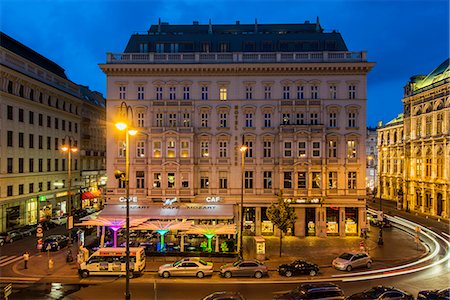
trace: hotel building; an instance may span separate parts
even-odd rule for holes
[[[113,127],[118,120],[122,101],[132,108],[133,125],[140,132],[130,139],[130,175],[131,215],[164,219],[173,218],[201,219],[198,210],[208,211],[209,222],[238,222],[238,207],[241,195],[241,168],[244,163],[243,190],[246,234],[274,234],[274,229],[265,212],[280,195],[294,207],[298,217],[291,234],[298,236],[355,235],[365,226],[366,170],[366,76],[375,63],[368,62],[365,51],[349,52],[340,32],[325,32],[318,21],[314,24],[252,24],[202,25],[195,21],[192,25],[171,25],[159,22],[144,33],[131,35],[123,53],[108,53],[106,63],[99,65],[107,77],[107,206],[104,213],[116,214],[124,200],[125,189],[122,181],[114,179],[114,170],[125,170],[124,134]],[[176,209],[191,212],[193,217],[171,214]],[[248,147],[243,161],[239,149],[243,143]]]

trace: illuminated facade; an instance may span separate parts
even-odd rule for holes
[[[84,145],[80,140],[82,113],[86,104],[81,97],[79,87],[67,78],[63,68],[3,33],[0,34],[0,111],[0,231],[5,231],[12,228],[27,224],[35,224],[39,218],[55,216],[66,212],[67,202],[67,155],[61,151],[61,146],[71,136],[79,149],[83,150]],[[72,197],[75,207],[79,207],[79,190],[82,185],[80,172],[81,168],[79,153],[72,156]]]
[[[314,24],[268,25],[262,24],[202,25],[195,22],[191,25],[170,25],[166,23],[151,26],[147,34],[132,34],[124,53],[116,54],[108,53],[106,63],[100,65],[107,78],[107,123],[114,124],[118,119],[119,107],[124,100],[133,109],[133,124],[141,133],[131,139],[130,193],[136,203],[158,209],[164,204],[195,205],[217,204],[235,206],[235,222],[241,191],[241,155],[239,148],[243,142],[248,148],[245,155],[244,186],[245,230],[251,234],[273,234],[273,227],[268,220],[265,211],[280,194],[295,207],[298,218],[292,233],[298,236],[313,235],[318,236],[356,234],[365,226],[366,168],[366,76],[374,64],[367,61],[365,52],[349,52],[340,34],[334,31],[325,33],[319,23]],[[125,170],[124,134],[107,125],[107,204],[119,204],[125,193],[123,182],[114,179],[114,170]]]
[[[421,75],[412,77],[405,87],[403,100],[404,112],[397,118],[378,130],[379,143],[380,159],[382,182],[384,188],[382,198],[398,201],[398,208],[407,210],[416,211],[434,216],[449,218],[450,184],[450,149],[449,145],[450,127],[450,80],[449,61],[448,59],[426,76]],[[397,165],[397,172],[394,170]]]
[[[375,190],[378,186],[377,167],[378,163],[377,137],[377,131],[372,128],[367,128],[366,143],[366,157],[367,161],[366,172],[366,185],[367,195],[373,195]]]

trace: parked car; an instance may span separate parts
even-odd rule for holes
[[[46,238],[43,243],[42,251],[58,251],[64,247],[68,245],[68,240],[66,236],[64,235],[51,235]]]
[[[73,215],[75,219],[79,219],[84,217],[88,214],[86,210],[82,209],[78,209],[78,210],[73,211]]]
[[[26,226],[19,228],[18,231],[22,233],[23,236],[30,236],[36,233],[37,226],[35,225],[26,225]]]
[[[247,276],[251,277],[260,278],[268,274],[268,270],[267,266],[260,262],[255,260],[243,260],[241,261],[237,261],[231,264],[226,264],[220,267],[220,275],[226,278],[236,277],[241,276]]]
[[[402,299],[409,300],[414,300],[414,297],[410,294],[399,289],[391,287],[377,286],[360,293],[354,294],[346,299],[355,300],[363,299],[384,300],[393,299],[398,300]],[[430,298],[425,298],[428,299]]]
[[[238,292],[224,291],[220,291],[222,292],[215,292],[203,298],[202,300],[245,300],[245,298]]]
[[[92,207],[88,207],[90,206],[84,208],[85,212],[86,210],[87,215],[91,214],[96,212],[96,209]]]
[[[3,246],[7,241],[7,234],[5,232],[1,232],[3,233],[0,233],[0,246]]]
[[[283,292],[275,292],[273,295],[273,299],[282,300],[280,299],[287,300],[319,299],[336,300],[344,300],[345,298],[343,292],[337,285],[330,283],[307,283],[303,284],[292,290]]]
[[[166,264],[159,267],[158,273],[160,277],[168,278],[171,276],[195,276],[199,278],[203,278],[205,276],[211,276],[213,272],[213,262],[207,262],[197,257],[191,258],[185,258],[178,261],[172,264]]]
[[[19,231],[17,230],[14,230],[6,232],[6,242],[12,243],[13,242],[21,239],[25,236]]]
[[[432,300],[450,300],[450,288],[444,288],[446,289],[436,290],[424,290],[419,292],[417,298],[417,300],[427,299]]]
[[[299,275],[308,274],[312,276],[314,276],[318,274],[319,270],[319,266],[316,264],[312,263],[302,260],[296,260],[289,264],[283,264],[278,267],[278,273],[283,276],[290,277],[294,275]]]
[[[59,217],[54,217],[49,220],[50,223],[53,223],[58,226],[61,225],[66,224],[67,222],[67,216],[57,216]]]
[[[365,252],[347,252],[342,254],[338,257],[333,260],[332,264],[335,269],[339,270],[343,270],[350,271],[355,268],[361,267],[365,267],[370,268],[373,262],[373,261],[369,255]]]

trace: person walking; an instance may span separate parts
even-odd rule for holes
[[[24,269],[28,269],[28,268],[29,252],[27,251],[23,254],[24,264]]]

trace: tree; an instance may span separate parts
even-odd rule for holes
[[[282,241],[283,233],[286,235],[289,229],[292,228],[297,218],[297,216],[293,207],[291,207],[289,202],[284,201],[282,194],[282,192],[280,192],[277,203],[272,203],[270,207],[268,208],[266,213],[268,218],[280,231],[280,249],[279,254],[281,258],[282,250]]]

